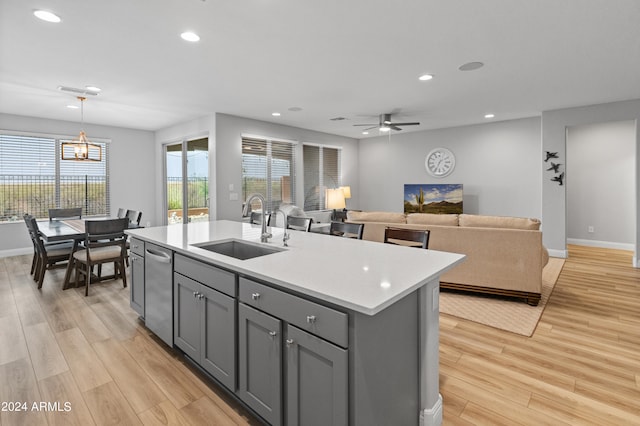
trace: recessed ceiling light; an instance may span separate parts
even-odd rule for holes
[[[80,108],[76,105],[67,105],[66,107],[70,109],[77,109]]]
[[[363,135],[367,135],[370,133],[367,131],[363,131],[362,133]]]
[[[419,77],[420,82],[421,81],[427,81],[433,79],[433,75],[429,74],[424,74]]]
[[[36,17],[44,21],[48,22],[57,23],[61,22],[61,18],[55,14],[49,11],[41,10],[35,10],[33,13]]]
[[[281,116],[281,113],[277,112],[273,112],[271,115],[275,117],[277,117]]]
[[[487,114],[485,114],[484,118],[488,119],[496,117],[495,116],[495,115],[491,113]]]
[[[89,86],[85,86],[86,89],[94,92],[100,92],[101,90],[101,88],[91,85],[87,85]]]
[[[181,34],[181,38],[186,41],[192,42],[196,42],[200,40],[200,37],[196,34],[192,32],[184,32]]]
[[[390,127],[385,126],[381,126],[379,129],[379,131],[383,132],[387,132],[390,131]]]
[[[472,71],[480,68],[484,66],[485,65],[481,62],[471,62],[461,65],[459,68],[460,71]]]

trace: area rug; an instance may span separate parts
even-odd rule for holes
[[[543,271],[542,278],[542,290],[541,299],[537,307],[531,306],[519,300],[484,296],[446,291],[440,292],[440,313],[444,313],[504,330],[529,337],[533,334],[548,300],[564,265],[564,259],[556,258],[550,258]]]

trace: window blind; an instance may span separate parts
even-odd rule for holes
[[[265,209],[270,212],[274,211],[283,203],[295,204],[295,142],[243,137],[242,142],[242,181],[243,201],[252,193],[262,194],[266,201]],[[254,211],[260,208],[257,201],[251,206]]]
[[[106,215],[110,212],[110,200],[108,172],[109,144],[104,142],[92,142],[102,146],[103,154],[101,162],[81,161],[60,161],[60,152],[62,139],[43,136],[0,134],[0,222],[20,220],[25,212],[40,218],[48,218],[48,208],[83,207],[83,216]]]
[[[341,149],[319,145],[304,144],[303,149],[304,179],[304,192],[305,196],[304,205],[304,210],[321,210],[326,208],[325,191],[328,188],[338,188],[341,184],[341,175],[340,171],[341,165]]]

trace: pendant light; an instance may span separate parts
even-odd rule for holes
[[[102,146],[92,143],[87,139],[85,131],[81,130],[77,140],[73,140],[69,142],[63,142],[61,145],[61,160],[84,161],[102,161]],[[83,105],[86,98],[79,96],[78,98],[81,104],[81,129],[84,127],[84,122]]]

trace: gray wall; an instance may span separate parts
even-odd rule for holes
[[[635,170],[635,121],[621,121],[616,122],[568,127],[567,134],[566,190],[567,194],[567,238],[569,243],[633,250],[635,241],[636,216],[635,207],[636,181]],[[589,232],[589,227],[593,227],[593,232]]]
[[[119,207],[143,211],[142,223],[149,221],[154,208],[153,178],[156,174],[156,163],[149,153],[153,152],[154,136],[152,132],[105,126],[92,125],[85,122],[84,128],[89,138],[110,139],[110,161],[109,166],[112,216],[116,213]],[[4,114],[0,113],[0,129],[23,132],[27,134],[34,133],[76,136],[80,130],[80,123]],[[22,221],[17,223],[0,224],[0,257],[29,252],[32,246],[27,234],[25,225]]]
[[[348,200],[348,206],[354,208],[358,203],[359,192],[358,183],[358,140],[279,124],[277,124],[219,113],[214,116],[210,116],[164,129],[156,133],[156,155],[158,159],[158,170],[157,179],[158,211],[162,214],[164,208],[163,203],[162,185],[163,171],[162,144],[209,135],[209,139],[211,188],[215,188],[215,193],[211,194],[211,205],[214,210],[210,220],[218,219],[241,220],[242,201],[241,136],[247,134],[290,140],[342,147],[342,184],[351,186],[352,199]],[[296,173],[298,177],[297,186],[297,198],[301,204],[304,198],[302,180],[302,161],[298,161]],[[238,200],[230,200],[231,193],[238,193]],[[302,150],[300,145],[297,158],[302,159]],[[233,190],[228,189],[233,185]]]
[[[640,100],[629,101],[542,112],[542,144],[543,151],[558,152],[561,159],[566,159],[566,131],[567,127],[618,121],[633,120],[636,125],[636,133],[634,139],[634,143],[637,148],[640,142],[640,136],[637,130],[637,121],[640,117]],[[566,216],[567,209],[566,202],[566,186],[560,186],[545,178],[542,182],[543,242],[553,256],[566,256],[567,221]],[[634,265],[638,266],[638,251],[637,246],[639,238],[638,215],[636,214],[636,223],[634,241],[635,250]],[[635,211],[639,211],[638,185],[636,185],[636,192],[634,201]],[[635,161],[635,170],[638,170],[640,159],[636,154]],[[541,168],[545,167],[546,163],[540,161]]]
[[[542,175],[539,164],[541,152],[540,131],[540,118],[524,119],[445,129],[406,133],[394,133],[390,136],[360,139],[359,173],[360,177],[360,207],[364,210],[390,211],[403,212],[403,184],[442,183],[463,183],[464,213],[541,218],[541,182]],[[450,149],[456,157],[456,167],[452,174],[442,179],[432,178],[425,170],[424,163],[427,153],[436,146]]]

